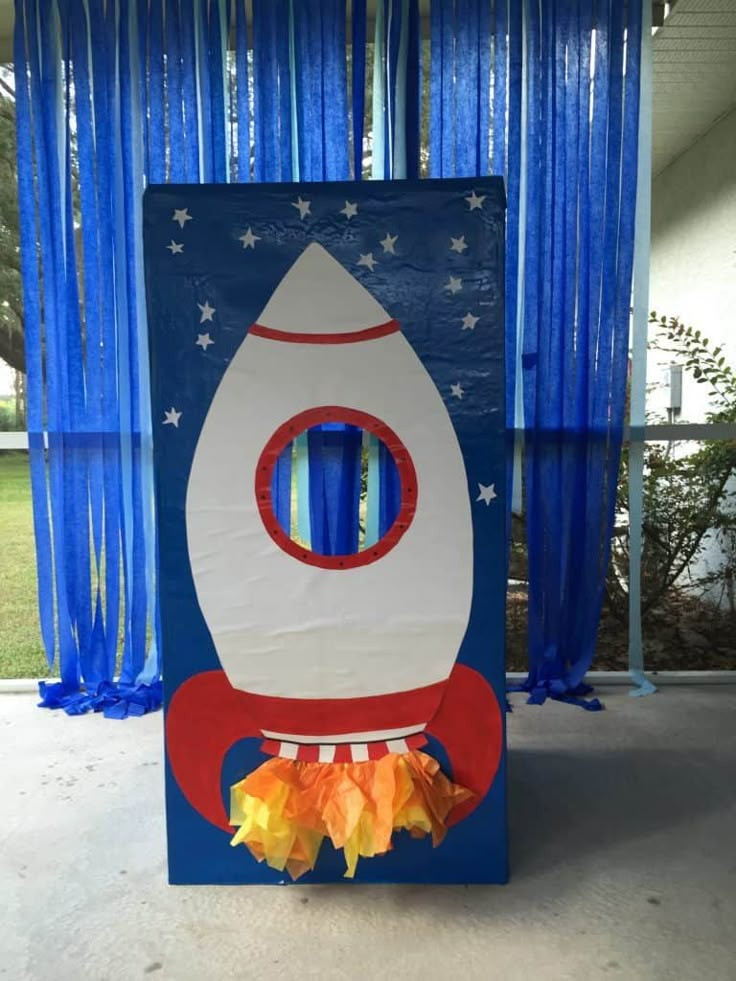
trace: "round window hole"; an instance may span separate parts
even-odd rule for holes
[[[397,434],[375,417],[352,408],[331,406],[311,409],[283,422],[266,444],[256,467],[256,498],[263,522],[270,530],[276,521],[282,534],[277,534],[275,544],[300,562],[341,571],[363,566],[378,560],[392,550],[411,525],[417,504],[417,477],[411,456]]]

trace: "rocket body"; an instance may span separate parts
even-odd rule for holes
[[[223,668],[232,686],[252,696],[252,714],[266,738],[299,744],[365,743],[396,740],[421,732],[438,707],[468,624],[472,594],[472,529],[467,481],[460,448],[444,402],[424,367],[398,328],[383,334],[377,328],[392,321],[373,297],[318,244],[307,248],[282,281],[226,371],[210,407],[196,449],[187,492],[186,519],[190,562],[198,599]],[[320,406],[342,407],[381,421],[399,437],[416,473],[415,508],[399,540],[376,560],[339,568],[321,568],[285,551],[266,525],[256,496],[256,475],[265,448],[284,422]]]

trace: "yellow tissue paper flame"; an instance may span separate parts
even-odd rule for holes
[[[390,851],[393,831],[406,830],[415,838],[430,834],[436,847],[446,834],[445,820],[453,807],[474,795],[469,790],[451,782],[442,772],[437,760],[417,750],[402,754],[390,753],[378,760],[343,763],[306,762],[273,757],[231,788],[230,824],[239,827],[230,844],[244,843],[258,861],[265,861],[272,869],[287,870],[294,880],[314,868],[323,839],[328,836],[335,847],[344,849],[347,879],[354,877],[359,857],[370,857]]]

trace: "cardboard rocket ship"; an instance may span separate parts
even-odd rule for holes
[[[344,851],[348,876],[354,875],[359,858],[387,853],[397,830],[441,841],[448,827],[473,810],[489,790],[502,756],[502,720],[493,689],[477,671],[457,661],[469,621],[473,592],[473,533],[466,473],[455,431],[436,386],[389,312],[319,244],[311,243],[288,270],[227,368],[206,416],[193,459],[186,499],[186,526],[191,570],[197,598],[223,670],[194,674],[174,692],[167,714],[167,753],[179,787],[200,815],[233,834],[231,844],[244,843],[255,858],[296,878],[315,867],[323,839]],[[289,535],[276,516],[271,491],[276,462],[301,432],[330,424],[357,426],[381,440],[394,460],[400,483],[399,511],[385,535],[353,554],[322,554]],[[230,748],[245,737],[260,737],[267,760],[231,787],[230,814],[224,812],[220,783],[222,761]],[[453,771],[450,781],[434,758],[421,750],[429,735],[443,746]]]
[[[430,376],[388,312],[321,246],[312,242],[285,275],[227,369],[210,407],[195,453],[186,500],[186,521],[191,567],[198,600],[224,671],[274,755],[322,762],[370,759],[422,745],[424,729],[439,707],[466,630],[472,595],[472,530],[467,481],[460,448],[444,403]],[[270,487],[278,454],[302,431],[325,422],[351,423],[375,434],[386,444],[396,462],[401,482],[401,503],[395,523],[376,545],[352,556],[321,556],[292,540],[274,517]]]

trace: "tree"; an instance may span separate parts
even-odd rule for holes
[[[736,614],[733,584],[736,573],[736,441],[704,440],[695,452],[676,451],[677,444],[646,444],[645,453],[641,570],[642,615],[646,617],[682,587],[690,597],[699,594],[713,598],[716,587],[722,592],[717,601]],[[712,423],[736,421],[736,373],[727,363],[720,347],[713,348],[701,331],[682,324],[677,318],[659,317],[653,312],[649,318],[656,332],[653,346],[676,355],[678,360],[699,384],[708,386],[712,408],[706,419]],[[627,620],[628,596],[628,456],[623,454],[618,487],[617,522],[607,583],[608,608],[622,623]],[[717,536],[722,562],[716,570],[705,570],[699,560],[712,537]]]
[[[7,70],[0,71],[0,357],[17,371],[25,372],[22,291],[20,260],[20,244],[17,187],[15,113],[15,101]]]

